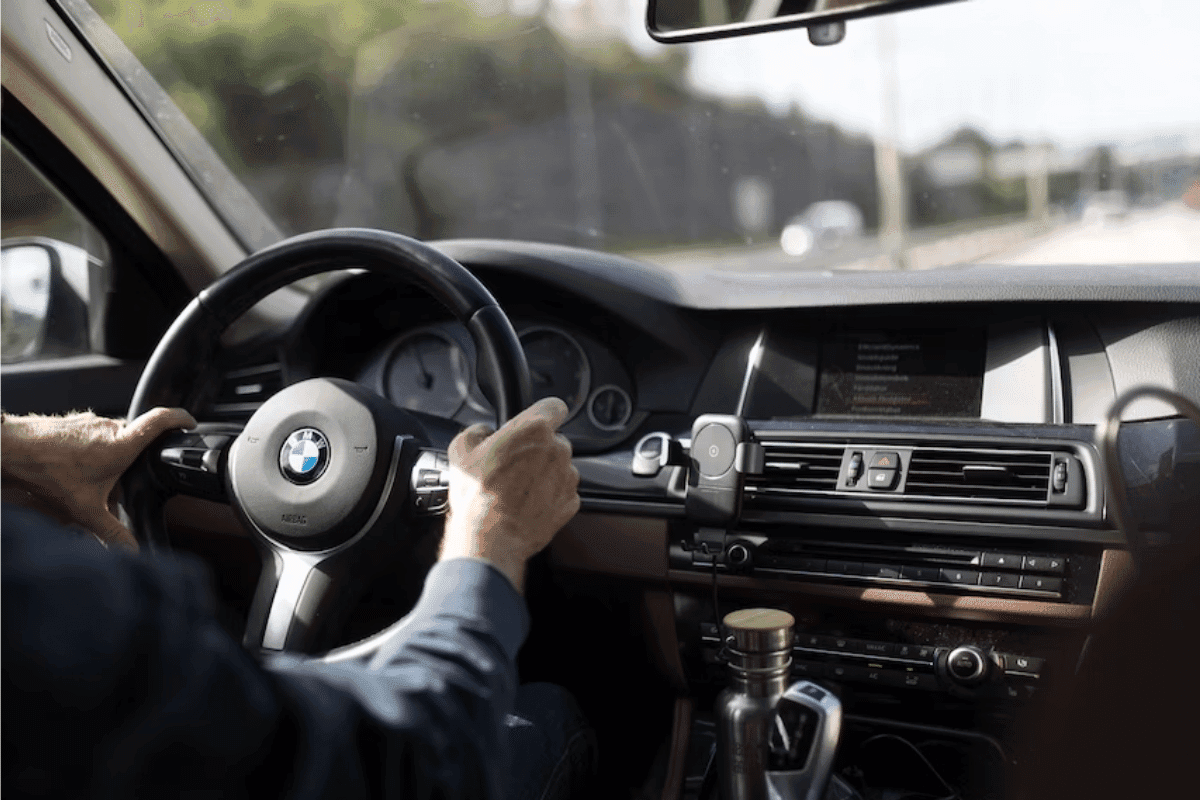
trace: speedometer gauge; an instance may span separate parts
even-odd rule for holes
[[[569,418],[579,411],[587,397],[590,383],[590,367],[584,351],[576,340],[561,330],[549,327],[536,327],[524,331],[520,337],[532,379],[533,397],[535,401],[551,396],[560,397],[569,406]]]
[[[389,399],[402,408],[450,419],[457,413],[467,396],[469,388],[469,369],[466,355],[460,346],[441,334],[426,330],[408,335],[396,343],[388,359],[385,382]]]

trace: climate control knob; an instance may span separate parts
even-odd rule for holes
[[[988,659],[978,647],[967,645],[954,648],[947,657],[946,666],[946,672],[950,679],[963,686],[972,686],[980,683],[985,679],[988,667]]]

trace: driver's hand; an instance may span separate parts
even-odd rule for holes
[[[578,512],[581,503],[577,491],[580,475],[571,462],[572,450],[569,440],[555,432],[567,417],[568,407],[559,398],[546,398],[527,408],[494,433],[487,425],[475,425],[461,432],[450,445],[449,517],[446,522],[441,558],[473,557],[486,559],[507,575],[519,591],[523,591],[525,562],[549,543],[558,530]]]
[[[196,427],[196,421],[185,409],[159,407],[147,412],[128,424],[122,420],[100,417],[91,412],[77,413],[64,416],[6,416],[3,424],[2,467],[5,500],[36,509],[66,524],[80,525],[107,545],[118,545],[133,550],[138,548],[135,538],[114,514],[114,490],[120,477],[150,442],[169,429]]]

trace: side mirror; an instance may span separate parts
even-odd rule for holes
[[[810,40],[819,45],[837,43],[844,34],[844,22],[850,19],[891,13],[949,2],[957,0],[650,0],[647,15],[647,29],[652,38],[662,42],[683,42],[748,35],[798,27],[810,27]]]
[[[93,326],[89,306],[92,301],[103,302],[103,265],[80,247],[40,237],[6,240],[0,250],[0,359],[8,363],[90,353],[94,342],[98,343],[99,325]],[[95,315],[98,324],[103,315]]]

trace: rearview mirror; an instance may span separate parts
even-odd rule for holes
[[[855,18],[893,13],[958,0],[650,0],[647,15],[647,29],[653,38],[662,42],[683,42],[746,35],[790,28],[824,26]],[[824,39],[810,36],[817,44],[837,42],[841,37]]]

